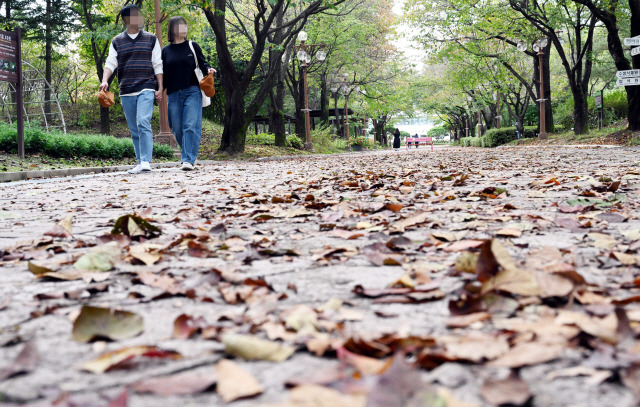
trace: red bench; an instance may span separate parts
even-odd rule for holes
[[[421,144],[427,145],[431,145],[432,152],[433,150],[433,138],[431,137],[419,137],[415,138],[410,137],[406,138],[406,148],[408,149],[410,145],[414,144],[416,148]]]

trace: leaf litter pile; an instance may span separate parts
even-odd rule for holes
[[[101,406],[216,405],[289,407],[340,406],[384,407],[397,406],[632,406],[640,401],[640,158],[637,149],[559,148],[474,150],[449,148],[430,151],[365,153],[347,156],[207,166],[187,175],[174,170],[136,176],[119,175],[82,179],[3,185],[0,200],[0,402],[9,405]]]

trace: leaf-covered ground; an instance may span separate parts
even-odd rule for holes
[[[434,406],[461,407],[505,405],[560,406],[635,406],[640,396],[640,219],[640,149],[544,147],[484,149],[441,148],[265,162],[226,162],[185,173],[173,169],[137,175],[117,174],[70,180],[52,180],[1,185],[0,201],[0,402],[44,406],[204,406]]]

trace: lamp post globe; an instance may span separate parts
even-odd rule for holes
[[[300,31],[297,37],[298,40],[302,42],[305,42],[308,38],[308,36],[306,32],[304,31]]]

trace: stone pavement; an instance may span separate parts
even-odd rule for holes
[[[262,395],[228,404],[240,407],[287,401],[286,380],[340,365],[331,348],[320,358],[307,350],[308,344],[287,325],[287,331],[267,332],[297,309],[318,309],[334,297],[344,302],[317,330],[338,341],[356,337],[375,339],[385,334],[443,337],[475,330],[481,333],[505,332],[502,315],[456,329],[446,327],[451,316],[448,304],[467,278],[455,265],[464,251],[455,247],[477,240],[498,238],[521,266],[540,248],[557,249],[589,284],[588,293],[600,295],[637,295],[637,288],[624,286],[638,274],[638,263],[633,263],[640,227],[638,207],[640,191],[639,148],[581,148],[553,146],[533,149],[503,148],[495,150],[446,148],[375,152],[341,156],[313,157],[267,162],[227,162],[203,166],[188,174],[173,168],[140,175],[113,173],[84,177],[0,185],[0,369],[14,359],[26,340],[34,338],[40,357],[33,371],[0,381],[0,399],[19,403],[50,399],[62,391],[90,401],[111,398],[142,379],[193,370],[208,374],[225,354],[220,334],[230,332],[283,339],[298,350],[284,362],[235,360],[265,387]],[[526,364],[516,370],[533,395],[532,406],[630,406],[636,403],[633,392],[614,377],[597,385],[588,385],[589,376],[549,374],[582,364],[595,349],[577,342],[595,340],[584,332],[567,342],[563,353],[546,362]],[[75,280],[36,279],[26,264],[30,262],[64,272],[102,236],[111,232],[115,218],[141,212],[162,229],[162,236],[149,240],[167,250],[148,266],[131,254],[135,242],[121,247],[123,258],[111,271]],[[109,342],[82,343],[71,339],[72,325],[83,304],[137,312],[144,320],[144,332],[132,338]],[[511,370],[456,356],[432,371],[421,370],[424,381],[449,388],[457,398],[481,407],[490,405],[479,394],[485,380],[505,377]],[[149,361],[99,374],[84,372],[79,366],[105,352],[138,345],[152,345],[179,352],[183,359]],[[381,290],[406,274],[436,283],[441,295],[432,301],[378,302],[354,293],[355,286]],[[226,405],[214,390],[183,396],[161,396],[130,391],[129,406],[203,406]],[[176,340],[173,321],[181,314],[204,318],[214,332]],[[572,300],[534,301],[506,314],[536,318],[561,308],[572,309]],[[213,269],[222,274],[222,283],[244,281],[251,294],[231,300],[219,285],[207,283]],[[43,236],[68,214],[73,214],[73,237],[64,238]],[[573,207],[566,202],[594,189],[587,197],[612,204],[599,208]],[[265,279],[270,294],[247,283],[245,279]],[[626,306],[634,329],[638,322],[633,301]],[[509,343],[535,339],[512,336]]]

